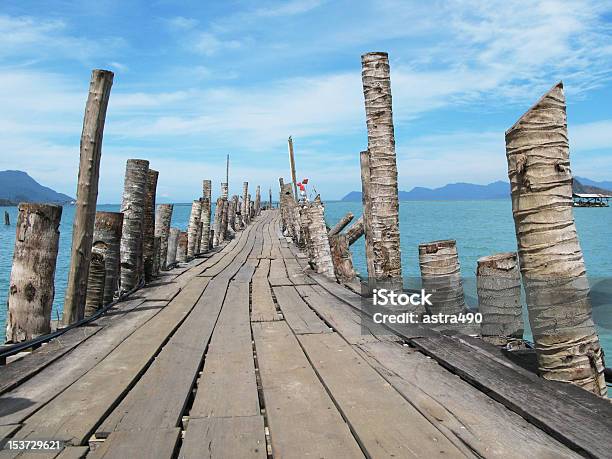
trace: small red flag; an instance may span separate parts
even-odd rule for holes
[[[306,178],[302,180],[303,185],[304,184],[308,184],[308,178]]]

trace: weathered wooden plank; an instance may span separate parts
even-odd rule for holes
[[[249,284],[242,282],[232,282],[229,287],[221,313],[213,334],[192,408],[189,413],[190,418],[210,417],[253,416],[260,414],[249,318]]]
[[[275,457],[292,458],[315,457],[346,458],[364,457],[361,450],[302,351],[295,337],[284,321],[262,322],[252,324],[261,379],[272,446],[272,452]]]
[[[89,447],[85,446],[70,446],[72,447],[67,447],[62,450],[54,459],[81,459],[87,456],[88,450],[89,452]]]
[[[294,333],[298,334],[309,333],[330,333],[331,329],[326,325],[302,299],[294,287],[285,287],[274,287],[274,292],[284,317]]]
[[[284,260],[288,276],[293,285],[316,285],[316,282],[311,279],[304,273],[303,269],[300,265],[295,257],[291,253],[290,257],[285,257]]]
[[[254,416],[219,418],[208,418],[190,419],[184,441],[178,458],[185,459],[218,458],[263,459],[267,457],[265,436],[263,418],[259,415]]]
[[[5,425],[0,425],[0,439],[4,439],[9,437],[11,435],[21,427],[19,424],[9,424]]]
[[[363,343],[358,346],[359,353],[397,390],[422,414],[442,431],[446,431],[449,438],[456,437],[455,444],[465,445],[479,457],[495,458],[522,457],[547,457],[574,458],[581,457],[501,404],[494,401],[485,394],[440,366],[436,361],[409,347],[387,342]]]
[[[464,453],[427,420],[371,367],[336,333],[315,335],[301,335],[297,337],[316,370],[359,441],[370,457],[465,457]]]
[[[176,452],[181,432],[180,428],[168,428],[170,429],[147,430],[137,430],[113,432],[101,446],[88,456],[94,459],[124,459],[128,458],[169,459],[173,457]]]
[[[73,444],[82,444],[89,436],[99,422],[109,413],[151,361],[172,332],[176,329],[192,309],[196,301],[201,295],[208,282],[207,278],[197,278],[184,289],[162,311],[131,335],[90,371],[50,402],[29,418],[27,423],[15,436],[19,438],[43,437],[64,440]]]
[[[270,268],[269,277],[269,282],[271,286],[282,286],[293,285],[289,279],[286,272],[285,265],[281,257],[276,259],[272,259]]]
[[[105,326],[99,332],[83,342],[75,349],[47,367],[41,372],[0,397],[0,423],[14,423],[21,422],[76,381],[100,362],[124,340],[159,312],[168,303],[162,302],[145,302],[141,300],[133,300],[124,304],[132,304],[131,307],[111,312],[104,322]]]
[[[258,258],[249,258],[236,275],[233,280],[236,282],[249,283],[255,271],[256,267],[258,263]]]
[[[255,322],[279,320],[280,318],[277,312],[267,277],[269,272],[270,264],[270,259],[261,259],[252,279],[252,290],[251,295],[252,299],[251,312],[251,321]]]

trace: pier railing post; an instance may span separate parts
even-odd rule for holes
[[[479,310],[482,314],[481,333],[483,337],[507,337],[522,338],[524,327],[522,315],[521,294],[521,281],[517,255],[514,251],[483,257],[477,260],[477,290]]]
[[[156,191],[159,172],[149,168],[148,172],[146,193],[145,196],[145,205],[143,223],[143,257],[145,278],[146,282],[150,282],[153,277],[154,240],[155,236],[155,215]]]
[[[197,238],[202,209],[202,201],[198,199],[193,201],[192,204],[188,227],[187,234],[188,240],[187,251],[186,255],[189,259],[195,255],[197,246]]]
[[[108,304],[113,301],[115,293],[119,290],[120,257],[120,247],[122,236],[123,214],[118,212],[104,212],[100,211],[96,212],[94,233],[92,246],[92,250],[103,249],[104,253],[105,275],[105,280],[103,300],[103,304]]]
[[[6,341],[14,343],[25,341],[50,332],[51,312],[55,293],[54,280],[59,241],[59,226],[63,207],[56,205],[21,203],[18,207],[16,233],[8,295],[8,312],[6,324]]]
[[[138,159],[128,159],[126,166],[125,180],[121,211],[124,215],[121,244],[121,291],[129,291],[138,286],[143,277],[144,272],[143,253],[143,231],[144,217],[149,161]]]
[[[211,226],[211,180],[203,180],[203,186],[202,209],[201,215],[202,233],[200,243],[200,252],[207,252],[211,246],[210,234]]]
[[[169,232],[168,245],[166,259],[166,270],[177,261],[177,255],[178,245],[180,234],[180,229],[178,228],[171,227]]]
[[[224,201],[222,197],[219,197],[216,202],[215,210],[214,215],[214,223],[213,228],[214,226],[212,246],[214,248],[218,246],[221,241],[222,218],[223,208],[224,206],[223,201]]]
[[[85,303],[95,217],[104,126],[110,92],[113,81],[113,73],[105,70],[93,70],[86,105],[80,144],[80,156],[75,213],[73,223],[71,258],[67,287],[64,300],[63,323],[67,325],[83,318]]]
[[[160,237],[160,270],[167,270],[167,261],[168,245],[173,209],[173,204],[158,204],[155,219],[155,236]]]
[[[382,283],[392,288],[401,289],[402,281],[399,223],[399,210],[396,157],[393,121],[392,116],[392,104],[389,61],[386,53],[375,52],[362,55],[362,77],[368,135],[369,167],[369,198],[371,202],[371,227],[366,227],[366,233],[369,229],[374,258],[373,265],[374,272],[369,274],[377,285]]]
[[[565,97],[562,83],[558,83],[548,92],[505,133],[508,172],[511,186],[512,204],[520,267],[525,290],[530,323],[535,343],[540,374],[547,379],[573,383],[599,395],[605,395],[607,391],[604,375],[603,353],[593,321],[586,269],[573,215],[572,178],[570,166]]]
[[[342,233],[339,231],[329,236],[329,234],[333,232],[336,227],[332,228],[328,233],[331,252],[335,273],[339,282],[344,283],[350,283],[357,277],[354,268],[350,246],[360,238],[364,233],[363,219],[361,218],[346,231]],[[353,217],[352,213],[348,213],[339,223],[348,223]]]

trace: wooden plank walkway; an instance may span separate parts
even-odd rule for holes
[[[88,326],[73,330],[0,371],[0,437],[19,439],[61,439],[67,443],[63,451],[32,454],[2,451],[0,457],[77,458],[227,458],[492,457],[608,457],[612,447],[612,405],[583,391],[542,380],[511,363],[494,349],[463,338],[418,332],[410,335],[375,324],[362,309],[360,296],[309,271],[303,255],[280,234],[278,211],[266,211],[220,250],[168,272]]]

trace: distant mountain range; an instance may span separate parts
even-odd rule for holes
[[[21,202],[35,202],[61,204],[65,204],[75,200],[71,197],[53,190],[40,184],[25,172],[14,170],[8,170],[4,171],[0,171],[0,205],[16,205]]]
[[[510,199],[510,186],[508,182],[501,181],[497,181],[486,185],[481,185],[469,183],[458,183],[448,184],[442,187],[432,189],[423,187],[416,187],[409,191],[398,191],[400,201],[446,200],[485,200]],[[589,193],[612,194],[612,182],[608,181],[602,182],[598,182],[584,178],[574,177],[574,192],[579,193]],[[362,201],[361,192],[353,191],[343,197],[341,201]]]

